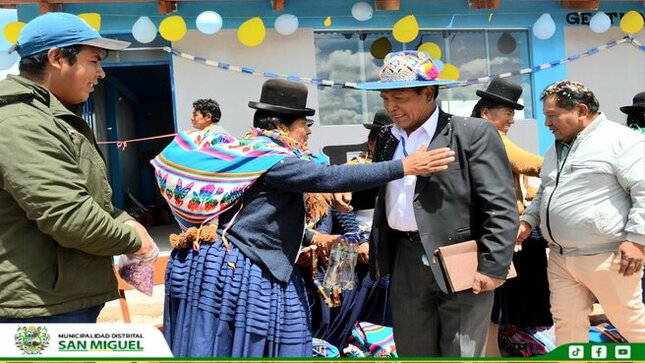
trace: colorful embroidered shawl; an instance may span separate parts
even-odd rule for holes
[[[264,173],[283,158],[295,156],[307,160],[312,158],[311,153],[304,147],[276,130],[270,131],[259,129],[252,129],[241,141],[230,135],[217,133],[210,130],[180,132],[174,139],[151,163],[155,169],[155,174],[161,193],[169,205],[175,217],[183,230],[193,226],[198,227],[208,222],[233,206],[246,190]]]

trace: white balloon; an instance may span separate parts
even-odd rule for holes
[[[590,20],[589,25],[591,30],[596,33],[603,33],[608,30],[611,26],[611,20],[609,16],[605,13],[599,10]]]
[[[156,37],[157,33],[157,29],[155,25],[148,16],[141,16],[135,23],[132,28],[132,34],[135,39],[140,43],[149,43],[153,41]]]
[[[222,28],[223,22],[222,18],[217,12],[211,11],[205,11],[200,13],[196,19],[196,28],[201,32],[205,34],[213,34],[217,32]]]
[[[533,33],[538,39],[545,40],[551,38],[555,32],[556,28],[555,22],[549,13],[544,13],[536,21],[533,26]]]
[[[361,21],[365,21],[371,19],[373,16],[373,9],[371,5],[365,2],[356,2],[352,7],[351,11],[352,15],[356,20]]]
[[[294,33],[298,29],[299,25],[299,21],[297,16],[290,14],[283,14],[276,18],[274,25],[275,30],[279,33],[283,35],[289,35]]]
[[[0,49],[0,70],[7,70],[13,67],[16,62],[18,61],[19,57],[17,50],[11,53],[8,53],[8,50],[4,49]]]

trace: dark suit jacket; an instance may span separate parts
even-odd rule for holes
[[[446,282],[437,258],[432,258],[437,247],[473,239],[478,240],[480,253],[478,271],[486,275],[502,279],[506,277],[511,260],[519,222],[510,166],[501,138],[493,125],[481,119],[457,117],[443,112],[437,107],[435,112],[440,112],[437,129],[428,149],[450,146],[455,153],[456,160],[444,171],[417,178],[413,207],[422,242],[436,280],[442,290],[447,293]],[[382,185],[378,192],[370,241],[370,261],[372,275],[377,275],[390,273],[394,259],[396,237],[388,224],[385,209],[385,199],[386,185]],[[387,127],[378,134],[374,162],[391,160],[399,142]]]

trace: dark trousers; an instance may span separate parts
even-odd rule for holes
[[[475,295],[470,290],[454,294],[445,294],[439,289],[430,267],[423,264],[422,259],[424,251],[422,244],[400,237],[397,243],[397,250],[390,282],[390,302],[392,307],[394,338],[399,356],[404,357],[484,357],[490,318],[493,301],[493,292],[489,291]]]
[[[10,318],[0,317],[0,323],[96,323],[99,314],[104,306],[104,304],[98,305],[66,313],[49,316],[22,318]]]

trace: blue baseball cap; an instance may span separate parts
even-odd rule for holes
[[[29,56],[47,51],[52,48],[60,48],[73,45],[86,45],[108,50],[119,50],[127,48],[130,44],[129,42],[112,39],[104,38],[83,20],[77,16],[72,14],[59,12],[52,12],[37,17],[30,21],[22,30],[15,48],[21,57]]]

